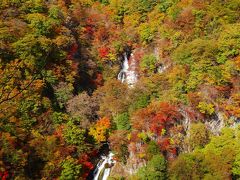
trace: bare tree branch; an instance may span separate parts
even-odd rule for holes
[[[1,104],[5,102],[13,99],[19,95],[25,90],[27,90],[30,86],[37,78],[37,77],[46,65],[46,60],[50,53],[49,51],[45,58],[45,62],[38,72],[34,73],[35,74],[31,81],[23,88],[17,93],[14,95],[10,97],[11,92],[15,89],[13,89],[8,93],[7,97],[1,100],[0,103]],[[3,95],[4,94],[1,94],[1,99]]]

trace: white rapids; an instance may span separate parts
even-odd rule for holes
[[[138,75],[136,69],[137,69],[137,65],[136,60],[133,53],[131,53],[131,55],[129,59],[128,58],[126,53],[124,53],[124,62],[123,60],[122,68],[119,74],[118,75],[118,81],[119,79],[122,83],[126,82],[128,85],[132,86],[136,83],[138,79]]]
[[[93,180],[107,180],[110,174],[111,168],[115,163],[117,161],[113,160],[113,158],[114,154],[111,152],[106,156],[101,156],[101,160],[99,161],[95,170],[94,171],[94,176]]]

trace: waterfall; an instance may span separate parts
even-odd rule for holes
[[[119,79],[122,83],[126,82],[128,85],[132,86],[137,82],[138,78],[137,69],[137,65],[136,60],[134,56],[134,53],[131,53],[129,60],[126,53],[124,53],[124,60],[122,64],[122,68],[118,75],[118,81]]]
[[[112,152],[108,152],[110,153],[106,156],[101,156],[101,160],[98,163],[96,168],[93,173],[94,175],[94,176],[93,180],[107,180],[107,179],[110,174],[111,167],[115,164],[115,161],[113,159],[114,154]]]
[[[119,74],[118,75],[118,80],[119,80],[123,83],[125,81],[128,69],[129,68],[127,55],[128,54],[124,53],[124,60],[122,66],[122,68]]]

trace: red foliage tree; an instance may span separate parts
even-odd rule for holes
[[[0,176],[1,180],[7,180],[9,178],[9,174],[8,171],[3,171],[5,172],[0,172]]]
[[[169,103],[165,102],[161,102],[161,103],[156,102],[156,103],[151,104],[147,107],[139,110],[134,114],[131,120],[132,124],[132,127],[136,130],[131,134],[131,138],[130,141],[133,142],[140,142],[141,146],[141,150],[145,144],[141,144],[144,143],[135,135],[144,132],[148,132],[150,131],[152,133],[146,133],[152,137],[149,138],[155,141],[156,141],[161,151],[165,154],[167,158],[171,158],[175,157],[177,153],[176,150],[176,146],[173,141],[173,143],[171,143],[171,138],[176,134],[177,134],[184,129],[179,125],[180,120],[183,118],[180,112],[178,107]],[[153,133],[153,135],[149,134]]]
[[[74,59],[74,55],[77,53],[78,49],[78,45],[76,43],[72,45],[72,48],[71,46],[69,53],[68,51],[67,59],[72,59],[70,60]]]
[[[99,55],[101,58],[107,58],[107,57],[109,53],[109,48],[105,47],[102,47],[98,49]]]
[[[81,157],[79,159],[79,163],[81,163],[83,168],[83,173],[84,171],[83,177],[84,179],[88,177],[86,176],[88,176],[90,171],[94,168],[93,164],[91,163],[89,155],[85,153],[86,154],[81,155]]]
[[[165,129],[169,129],[170,127],[174,125],[175,122],[182,118],[182,117],[177,108],[177,107],[174,106],[169,104],[170,103],[161,102],[163,103],[160,103],[158,112],[156,114],[151,120],[151,124],[150,128],[152,131],[154,133],[158,135],[161,133],[163,128]]]
[[[100,73],[96,73],[94,76],[93,84],[97,87],[99,87],[103,85],[103,75]]]
[[[88,34],[86,35],[92,36],[94,32],[93,27],[91,26],[87,26],[86,25],[85,30],[84,32]]]

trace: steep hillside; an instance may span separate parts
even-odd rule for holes
[[[62,180],[83,179],[136,179],[154,180],[159,179],[178,179],[182,180],[203,179],[240,179],[240,173],[240,80],[240,0],[234,0],[51,0],[0,0],[0,7],[0,175],[1,179],[58,179]]]

